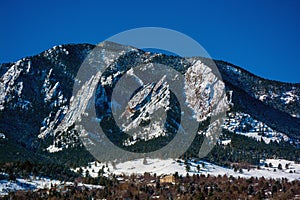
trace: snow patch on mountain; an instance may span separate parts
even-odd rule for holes
[[[0,139],[5,139],[6,137],[4,133],[0,133]]]
[[[66,54],[64,55],[69,55],[69,51],[61,45],[56,45],[58,46],[55,46],[48,50],[43,53],[43,56],[52,60],[56,60],[54,59],[56,58],[60,55]]]
[[[62,150],[61,146],[60,148],[56,146],[53,144],[54,145],[50,145],[46,150],[51,153],[53,153],[57,152],[62,151]]]
[[[226,68],[229,72],[230,70],[233,74],[237,75],[240,75],[241,73],[241,71],[237,68],[230,65],[226,65]]]
[[[296,95],[294,90],[291,90],[293,91],[289,91],[284,93],[283,94],[280,99],[286,104],[289,104],[293,102],[298,101],[300,100],[299,96]]]
[[[282,140],[292,142],[292,140],[286,135],[282,133],[276,131],[269,127],[265,124],[253,118],[248,114],[243,113],[239,112],[229,112],[225,121],[222,127],[227,130],[234,133],[244,135],[248,137],[254,138],[258,141],[262,141],[268,144],[271,141],[281,142]]]
[[[254,93],[254,97],[264,103],[282,111],[288,113],[293,117],[298,118],[300,118],[300,116],[299,109],[297,109],[299,105],[300,95],[300,91],[298,87],[287,85],[289,84],[284,84],[281,86],[277,86],[269,83],[268,85],[262,85],[261,81],[259,81],[256,88],[255,89]]]
[[[259,100],[263,102],[267,99],[268,95],[264,94],[264,95],[259,96]]]
[[[219,140],[219,144],[221,144],[225,146],[229,145],[231,143],[231,139],[227,139],[223,140]]]

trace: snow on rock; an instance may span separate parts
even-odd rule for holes
[[[194,117],[199,122],[204,120],[211,116],[212,112],[214,106],[218,105],[218,111],[224,111],[228,109],[228,105],[224,93],[225,84],[217,77],[216,77],[212,71],[212,69],[205,65],[197,59],[187,71],[185,75],[185,87],[187,102],[188,106],[194,111]],[[225,100],[222,103],[222,99]]]
[[[74,88],[78,87],[78,90],[76,90],[70,100],[70,105],[62,122],[57,126],[56,132],[62,132],[72,125],[73,125],[76,120],[80,120],[82,115],[84,115],[87,108],[88,103],[90,100],[94,92],[99,81],[106,81],[101,79],[101,71],[96,71],[94,75],[87,80],[85,75],[79,72],[79,77],[76,77],[76,84]],[[85,59],[91,58],[91,60],[84,60],[88,63],[93,62],[97,62],[97,65],[102,66],[108,66],[120,56],[126,52],[135,50],[134,48],[117,44],[112,42],[106,41],[97,46],[96,51],[91,51],[89,56]],[[94,61],[96,56],[99,60]],[[80,73],[82,76],[81,78]]]
[[[51,153],[61,151],[65,148],[73,147],[76,146],[76,142],[79,140],[77,134],[71,130],[66,130],[65,134],[63,135],[58,134],[58,132],[54,132],[56,126],[60,124],[63,117],[67,113],[68,107],[69,106],[61,106],[59,110],[55,113],[51,112],[48,117],[45,118],[42,123],[43,126],[40,129],[40,133],[37,138],[43,139],[47,138],[49,136],[53,136],[53,142],[46,150]]]
[[[23,70],[24,69],[19,66],[23,64],[22,60],[19,60],[7,70],[7,72],[1,77],[0,86],[0,111],[4,109],[4,104],[12,100],[12,99],[14,95],[13,94],[11,98],[9,94],[13,93],[13,92],[17,91],[17,94],[21,94],[23,86],[23,84],[19,84],[18,85],[17,80]]]
[[[46,96],[45,99],[46,102],[50,101],[56,94],[57,92],[57,90],[60,84],[59,82],[56,82],[54,86],[50,89],[49,90],[45,95]]]
[[[164,121],[163,119],[167,116],[162,116],[166,113],[164,112],[159,116],[154,114],[160,109],[167,111],[169,109],[170,99],[170,95],[169,86],[165,79],[165,75],[156,83],[151,83],[147,84],[138,92],[132,97],[128,103],[127,109],[123,112],[121,116],[124,120],[124,122],[122,125],[123,130],[127,132],[130,131],[134,132],[133,139],[134,141],[140,139],[146,141],[161,136],[165,136],[166,132],[163,127],[164,127]],[[140,124],[144,121],[152,121],[149,125],[144,127],[140,127]],[[124,145],[128,146],[134,144],[134,142],[127,140]],[[140,112],[137,117],[133,120],[131,120],[136,111]],[[146,102],[144,104],[141,102]]]
[[[91,77],[91,79],[84,83],[80,89],[78,91],[76,97],[72,97],[70,101],[70,106],[66,112],[66,114],[63,119],[61,123],[57,126],[56,132],[63,131],[67,130],[66,129],[74,124],[76,120],[80,119],[82,114],[84,114],[89,101],[91,98],[96,88],[98,81],[99,83],[101,73],[99,71],[97,74]]]
[[[42,93],[44,94],[44,101],[46,102],[50,102],[58,93],[58,89],[60,85],[59,81],[58,83],[57,81],[53,86],[51,82],[50,83],[50,78],[52,74],[53,70],[52,67],[47,74],[45,79],[43,85]]]
[[[53,144],[46,150],[54,151],[52,147],[57,147],[57,142],[61,143],[60,138],[66,137],[62,135],[64,132],[68,132],[68,128],[75,124],[75,120],[81,120],[81,116],[86,116],[88,112],[86,110],[89,102],[95,90],[101,76],[100,70],[87,80],[87,76],[83,75],[75,78],[75,84],[73,89],[77,89],[73,96],[71,97],[69,105],[65,105],[67,100],[60,89],[60,82],[53,82],[53,69],[42,73],[46,73],[42,91],[44,95],[44,100],[46,103],[50,103],[50,107],[53,108],[59,107],[58,111],[49,113],[49,116],[44,119],[40,131],[39,138],[44,138],[49,135],[54,137]],[[97,47],[97,51],[92,51],[91,53],[98,58],[99,66],[107,66],[119,56],[123,53],[132,48],[127,47],[107,42],[105,42]],[[42,54],[44,56],[56,65],[59,65],[63,70],[66,66],[62,63],[56,63],[59,59],[55,59],[62,53],[68,54],[67,49],[62,46],[56,46]],[[73,144],[63,144],[60,148],[54,148],[57,151],[63,149]],[[89,57],[88,55],[86,62],[90,62]],[[74,133],[71,137],[77,139]],[[84,129],[81,133],[85,133]],[[91,58],[93,58],[92,54]]]
[[[44,119],[42,123],[43,126],[40,129],[40,135],[39,133],[38,138],[44,138],[49,135],[53,135],[53,133],[54,127],[60,124],[62,116],[64,116],[66,113],[68,109],[68,106],[62,106],[56,113],[52,112],[49,113],[49,116]],[[53,120],[52,121],[49,119],[53,118]],[[54,119],[53,117],[54,115]]]
[[[31,61],[29,59],[27,69],[26,68],[26,73],[29,73],[31,68]]]

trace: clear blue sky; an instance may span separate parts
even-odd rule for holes
[[[240,66],[260,76],[270,79],[291,82],[300,82],[300,68],[299,64],[300,54],[300,1],[296,0],[269,1],[265,0],[261,1],[248,0],[233,1],[229,0],[219,1],[175,1],[152,0],[128,1],[61,1],[56,0],[46,1],[26,1],[2,0],[0,4],[0,63],[18,60],[23,57],[37,54],[58,44],[75,43],[91,43],[96,44],[117,33],[133,28],[151,26],[169,28],[182,32],[193,38],[201,44],[213,58],[227,61]]]

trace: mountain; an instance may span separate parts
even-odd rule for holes
[[[101,142],[91,130],[86,130],[75,123],[78,119],[90,121],[91,117],[84,114],[91,109],[96,111],[97,123],[114,144],[130,152],[148,152],[154,151],[170,143],[182,129],[180,125],[184,119],[180,117],[183,108],[180,104],[180,100],[170,88],[174,87],[167,78],[158,76],[163,73],[158,69],[151,71],[153,77],[161,78],[143,83],[136,78],[134,67],[141,65],[148,67],[154,65],[166,65],[177,71],[183,78],[179,92],[185,93],[187,100],[186,110],[190,110],[194,121],[198,123],[197,132],[185,156],[197,156],[195,152],[199,151],[201,143],[211,130],[208,121],[214,116],[213,109],[217,109],[226,116],[221,136],[217,140],[217,145],[207,158],[218,163],[223,159],[214,157],[214,152],[220,152],[219,148],[231,148],[225,150],[242,152],[256,144],[256,159],[273,156],[287,158],[299,161],[300,119],[300,84],[294,84],[268,80],[258,77],[243,69],[227,62],[198,57],[186,58],[142,51],[133,47],[125,46],[109,42],[106,42],[99,46],[87,44],[73,44],[56,46],[35,56],[24,58],[14,63],[0,64],[0,155],[0,162],[6,162],[27,160],[49,162],[57,162],[74,166],[79,166],[94,159],[85,147],[90,143],[92,147],[94,142]],[[90,53],[100,58],[98,65],[109,66],[100,77],[95,70],[95,76],[77,78],[83,64],[91,62]],[[126,93],[129,85],[121,85],[119,92],[124,92],[117,102],[112,100],[114,88],[126,71],[129,76],[128,81],[138,87],[132,94]],[[89,102],[93,97],[95,91],[94,107],[89,107]],[[126,110],[118,110],[118,106],[125,103],[127,105]],[[215,66],[219,69],[220,75],[213,70]],[[113,119],[115,112],[121,119]],[[247,155],[242,158],[229,161],[242,161]],[[120,123],[122,128],[118,127],[115,123]],[[79,95],[74,98],[74,91]],[[245,146],[240,145],[245,141]],[[205,77],[200,75],[207,73]],[[125,134],[129,132],[134,134]]]

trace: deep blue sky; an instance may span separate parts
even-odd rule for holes
[[[213,58],[224,60],[240,66],[260,76],[270,79],[291,82],[300,82],[300,68],[299,64],[300,54],[300,1],[296,0],[276,1],[260,1],[248,0],[233,1],[229,0],[219,1],[162,1],[149,0],[143,1],[74,1],[24,1],[2,0],[0,4],[0,63],[18,60],[23,57],[37,54],[58,44],[75,43],[91,43],[96,44],[115,34],[129,29],[148,26],[170,28],[184,33],[193,38],[201,44]]]

